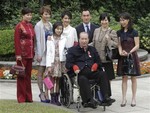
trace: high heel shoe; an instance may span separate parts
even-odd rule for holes
[[[46,99],[44,99],[42,97],[43,93],[42,93],[40,94],[39,95],[40,101],[44,103],[47,103]],[[45,96],[43,97],[45,98]]]
[[[132,100],[131,107],[135,107],[136,106],[136,102],[135,101],[133,102]]]
[[[135,107],[137,105],[135,104],[131,104],[131,107]]]
[[[127,102],[127,100],[125,100],[125,103],[123,103],[119,106],[124,107],[125,107]]]

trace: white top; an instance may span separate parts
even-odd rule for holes
[[[76,29],[69,25],[65,28],[64,29],[62,35],[63,36],[67,38],[66,47],[67,48],[69,48],[73,46],[74,44],[74,42],[78,42],[77,34]]]
[[[52,66],[52,63],[54,63],[55,53],[55,46],[54,42],[55,44],[53,36],[51,36],[51,40],[47,40],[47,46],[46,61],[46,67],[48,67]],[[61,37],[59,41],[59,53],[60,61],[65,61],[66,59],[65,47],[66,43],[66,38],[62,36]]]

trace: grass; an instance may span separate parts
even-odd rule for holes
[[[62,108],[50,106],[49,104],[45,104],[36,102],[30,103],[22,103],[20,104],[16,102],[18,101],[14,100],[0,100],[0,113],[72,113],[72,112],[65,110]]]

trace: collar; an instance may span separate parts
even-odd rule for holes
[[[71,30],[71,26],[69,24],[67,27],[63,29],[63,35],[67,35],[70,31]]]
[[[68,29],[72,26],[69,25],[66,27],[63,28],[66,30]]]
[[[83,50],[84,50],[78,43],[77,48]],[[87,46],[86,50],[89,50],[89,46]]]
[[[108,27],[105,32],[112,30],[110,29],[112,28]],[[102,29],[104,28],[100,27],[100,31],[104,31]]]
[[[61,35],[60,39],[58,40],[61,40],[65,38],[65,37]],[[54,38],[52,34],[51,39],[53,42],[54,40]]]
[[[28,24],[31,23],[24,20],[20,21],[25,24]]]
[[[87,24],[83,23],[83,26],[86,27],[88,25],[90,29],[91,22],[90,24],[90,22]]]

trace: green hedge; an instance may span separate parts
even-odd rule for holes
[[[137,28],[139,32],[140,38],[140,44],[141,48],[148,50],[150,53],[150,12],[145,18],[143,17],[139,19],[138,18]]]
[[[14,49],[14,38],[12,37],[14,37],[13,33],[14,35],[14,30],[0,30],[0,61],[6,61],[15,60]]]
[[[2,55],[13,54],[14,52],[14,30],[1,30],[0,33],[1,34],[0,37],[0,55]]]

